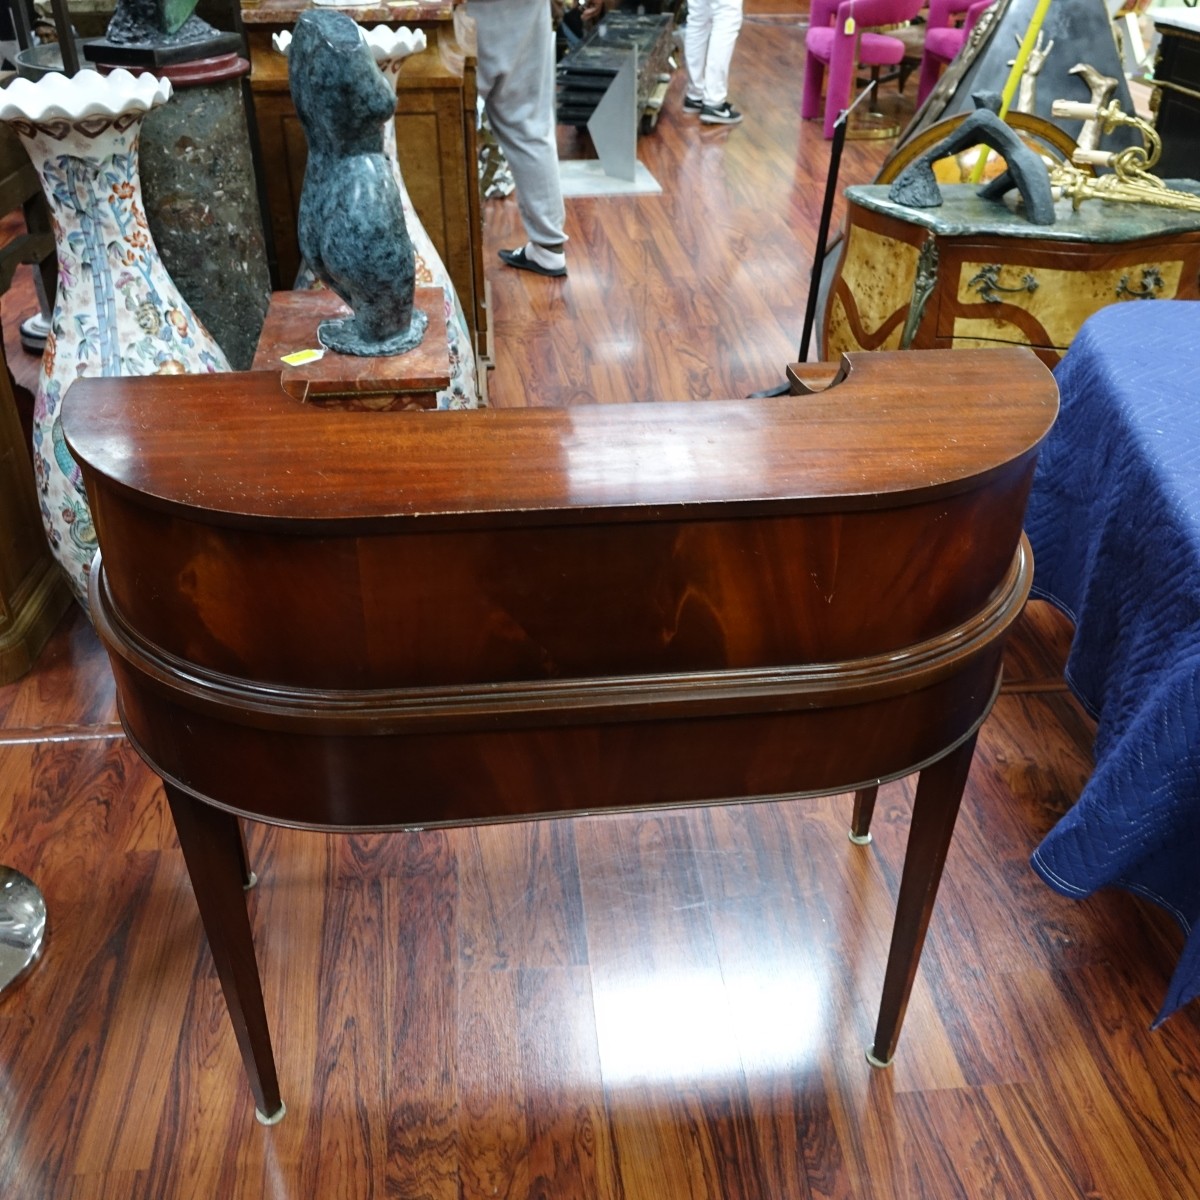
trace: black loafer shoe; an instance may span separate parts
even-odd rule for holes
[[[527,270],[544,276],[555,277],[561,277],[566,276],[567,270],[565,266],[552,268],[543,266],[527,257],[524,246],[516,250],[499,250],[499,256],[506,265],[519,269]]]

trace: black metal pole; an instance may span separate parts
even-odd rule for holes
[[[78,73],[80,67],[76,44],[71,26],[69,11],[66,0],[51,0],[51,6],[58,38],[61,58],[65,74],[70,78]]]
[[[820,218],[798,359],[800,363],[807,361],[815,319],[822,270],[827,250],[828,233],[837,192],[837,183],[849,115],[874,92],[876,84],[873,79],[847,108],[841,111],[835,122],[822,210]],[[751,394],[751,398],[762,398],[787,394],[790,388],[786,381],[782,385]]]
[[[830,162],[818,232],[798,360],[801,364],[807,360],[815,319],[821,274],[826,254],[830,222],[837,193],[837,184],[849,115],[863,102],[874,93],[876,84],[873,79],[846,110],[842,111],[835,122],[830,158]]]
[[[14,29],[14,35],[21,50],[29,50],[33,45],[32,22],[27,0],[11,0],[9,5],[12,17]]]

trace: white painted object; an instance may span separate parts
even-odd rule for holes
[[[77,377],[197,373],[229,370],[224,354],[193,313],[165,269],[147,225],[138,170],[138,135],[145,114],[170,98],[170,81],[117,69],[108,75],[86,70],[71,77],[51,72],[35,82],[19,78],[0,90],[0,116],[20,138],[37,173],[52,213],[58,262],[59,284],[38,380],[33,418],[33,457],[39,503],[52,552],[65,571],[78,601],[86,608],[88,576],[97,543],[79,469],[67,450],[61,424],[62,399]]]

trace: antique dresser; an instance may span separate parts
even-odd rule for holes
[[[911,208],[890,202],[886,185],[847,188],[848,216],[822,326],[823,357],[830,358],[848,350],[985,347],[1006,344],[1028,345],[1050,366],[1057,363],[1086,317],[1112,303],[1200,298],[1200,213],[1151,206],[1088,201],[1077,211],[1060,201],[1055,225],[1033,226],[1009,206],[979,199],[972,184],[942,184],[943,205],[930,209]]]

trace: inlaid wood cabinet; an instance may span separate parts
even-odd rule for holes
[[[885,186],[848,188],[848,218],[824,318],[822,344],[827,358],[849,350],[960,348],[1010,344],[1029,345],[1050,365],[1057,363],[1086,318],[1112,303],[1200,298],[1200,214],[1145,205],[1086,202],[1077,213],[1063,203],[1054,226],[1034,226],[1006,206],[978,199],[972,185],[942,185],[944,204],[936,209],[911,209],[889,202]]]

